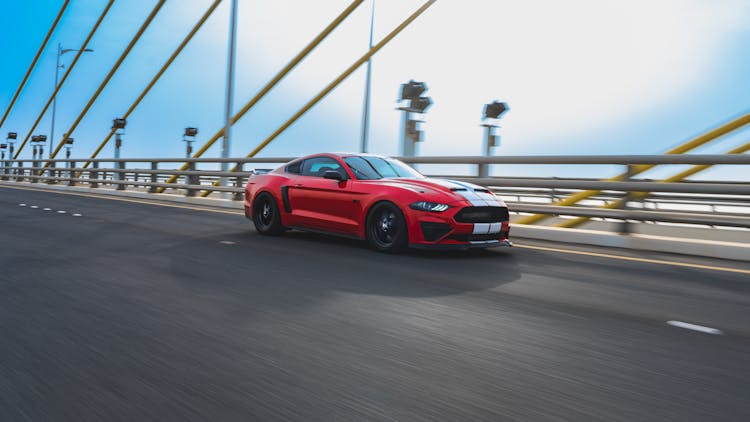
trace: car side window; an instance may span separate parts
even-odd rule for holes
[[[296,162],[295,162],[286,166],[286,171],[287,173],[296,174],[300,174],[303,161],[301,160]]]
[[[337,171],[345,175],[347,174],[339,162],[332,158],[328,157],[317,157],[304,160],[302,166],[301,173],[303,176],[324,177],[325,171]]]

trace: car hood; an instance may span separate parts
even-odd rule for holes
[[[474,206],[505,206],[504,202],[493,194],[486,188],[470,183],[446,179],[432,178],[392,178],[390,179],[382,179],[377,182],[383,185],[406,189],[420,194],[427,201],[444,203],[467,202]]]

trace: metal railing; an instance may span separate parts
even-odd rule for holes
[[[750,228],[750,179],[726,182],[710,181],[663,182],[644,179],[632,179],[619,181],[571,178],[478,177],[489,173],[487,166],[496,164],[515,165],[610,165],[623,166],[627,169],[639,165],[658,164],[681,165],[750,165],[750,156],[744,155],[647,155],[573,156],[419,157],[399,157],[403,161],[411,164],[476,165],[476,175],[465,176],[442,176],[486,186],[500,195],[514,195],[520,200],[510,203],[512,212],[586,217],[620,220]],[[118,190],[137,189],[154,194],[158,188],[165,188],[167,193],[195,196],[202,191],[232,193],[232,200],[242,200],[245,183],[258,167],[272,168],[293,159],[293,157],[221,158],[181,158],[93,159],[89,168],[76,166],[83,161],[74,159],[38,160],[8,160],[0,162],[0,181],[60,184],[98,189],[105,187]],[[629,202],[624,209],[604,209],[589,205],[579,206],[557,206],[546,203],[520,201],[524,195],[560,197],[583,190],[599,190],[601,194],[591,199],[599,203],[626,198],[636,192],[655,192],[667,203],[732,204],[739,212],[700,212],[669,210],[649,210],[630,202],[642,203],[643,198]],[[216,170],[221,163],[233,163],[239,171],[225,172]],[[231,186],[212,186],[218,178],[228,178]],[[187,171],[176,168],[178,163],[188,163]],[[175,183],[167,183],[167,179],[177,176]]]

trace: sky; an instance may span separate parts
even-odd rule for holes
[[[418,145],[418,155],[481,155],[483,104],[496,100],[508,102],[511,110],[500,120],[501,145],[494,154],[658,154],[750,110],[750,2],[743,0],[527,0],[439,0],[373,58],[370,152],[397,155],[401,120],[396,103],[399,85],[411,79],[426,82],[434,104],[423,117],[426,141]],[[129,119],[122,150],[123,157],[171,157],[184,156],[183,127],[198,126],[197,147],[223,126],[230,0],[225,0]],[[234,111],[242,107],[267,81],[349,4],[350,0],[280,1],[239,0]],[[367,50],[372,0],[367,0],[266,97],[233,127],[232,156],[244,156]],[[107,134],[113,118],[120,117],[208,7],[211,0],[168,1],[73,134],[73,157],[88,157]],[[359,148],[365,73],[364,65],[262,152],[262,156],[294,156],[323,151],[355,151]],[[71,125],[155,4],[157,0],[117,0],[88,47],[96,51],[85,54],[58,94],[55,143]],[[26,135],[53,89],[57,43],[66,48],[79,47],[106,4],[106,0],[72,0],[67,10],[2,130]],[[4,112],[63,1],[20,2],[1,0],[0,13],[6,17],[0,44],[0,111]],[[606,176],[622,170],[608,167],[550,166],[495,166],[493,175]],[[376,43],[422,3],[415,0],[375,0],[374,38]],[[721,153],[749,141],[750,130],[744,130],[694,152]],[[750,179],[748,166],[725,166],[702,173],[698,178]],[[50,134],[49,111],[33,134]],[[664,177],[680,168],[672,167],[650,172],[648,177]],[[205,156],[220,156],[220,141]],[[99,156],[113,156],[114,141]],[[65,54],[62,63],[70,63],[74,54]],[[22,156],[31,157],[28,145]]]

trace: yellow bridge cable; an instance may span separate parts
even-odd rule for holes
[[[705,170],[715,165],[713,164],[703,164],[701,165],[695,165],[681,172],[660,181],[660,182],[665,183],[679,182],[689,177]],[[590,217],[577,217],[557,224],[557,227],[571,228],[581,225],[590,219]],[[621,199],[607,203],[599,208],[612,209],[621,209],[625,204],[627,199]],[[750,150],[750,141],[725,153],[727,154],[741,154]],[[648,192],[633,192],[629,200],[638,200],[643,199],[651,194]]]
[[[280,71],[249,101],[231,118],[231,124],[235,123],[241,118],[294,68],[300,62],[336,28],[347,17],[360,5],[362,4],[364,0],[355,0],[301,51]],[[199,149],[193,155],[194,158],[201,157],[224,133],[224,127],[218,131]],[[174,183],[179,176],[173,175],[165,183]],[[185,170],[190,166],[187,163],[180,167],[180,172]],[[156,189],[159,193],[163,192],[165,188]]]
[[[108,13],[115,0],[110,0],[102,12],[80,48],[76,53],[74,58],[51,95],[31,128],[17,150],[13,158],[17,159],[34,131],[40,122],[62,86],[75,67],[79,59],[82,55],[88,44],[98,29],[98,28]]]
[[[0,121],[0,127],[2,127],[25,85],[38,60],[46,46],[50,38],[69,4],[70,0],[65,0],[55,19],[47,33],[44,39],[32,61],[9,104]]]
[[[139,29],[104,79],[99,86],[73,124],[64,134],[62,140],[58,144],[56,148],[49,157],[53,159],[65,144],[64,140],[72,134],[80,122],[87,113],[102,91],[119,68],[121,64],[129,54],[132,49],[153,20],[166,1],[167,0],[159,0],[158,2]],[[48,167],[50,163],[48,161],[44,167]]]
[[[215,0],[185,38],[160,69],[131,105],[122,118],[128,118],[161,77],[166,70],[170,67],[173,62],[192,39],[197,32],[211,15],[215,10],[222,0]],[[96,158],[101,151],[106,145],[117,130],[112,128],[109,133],[92,154],[89,160],[84,164],[83,168],[87,168],[91,164],[90,160]],[[81,173],[77,174],[79,178]]]
[[[682,154],[694,149],[731,132],[750,123],[750,112],[727,123],[666,152],[666,154]],[[573,194],[566,198],[551,204],[557,206],[568,206],[600,193],[600,190],[587,190]],[[541,214],[537,214],[518,219],[517,224],[533,224],[550,217],[549,215]],[[633,171],[630,175],[638,174],[646,171],[658,165],[656,164],[649,164],[647,165],[638,165],[633,167]],[[603,181],[621,181],[627,178],[629,174],[625,173]]]
[[[281,126],[247,155],[248,158],[253,157],[264,148],[316,104],[321,100],[344,80],[402,31],[433,4],[438,0],[429,0],[374,46],[327,86]],[[204,197],[210,195],[211,191],[204,191],[200,195]],[[238,166],[234,166],[230,171],[237,171]],[[217,181],[212,185],[216,186],[221,182]]]

